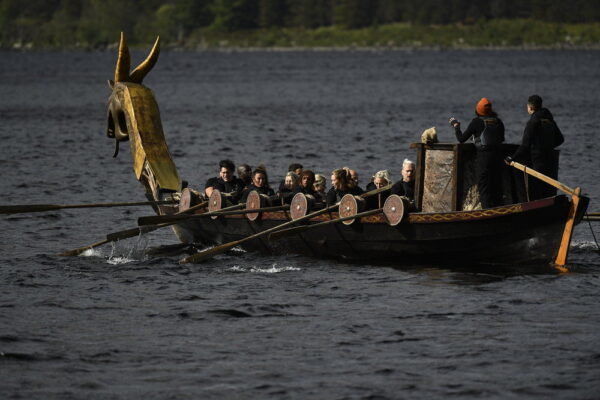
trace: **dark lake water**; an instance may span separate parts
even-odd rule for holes
[[[171,230],[158,231],[72,259],[55,256],[61,251],[102,240],[107,233],[135,226],[137,217],[152,214],[145,208],[109,208],[0,216],[0,398],[68,399],[72,398],[247,399],[557,398],[592,399],[600,394],[600,260],[589,224],[576,227],[570,260],[571,273],[560,274],[550,268],[489,270],[448,269],[441,265],[395,268],[340,263],[292,256],[268,257],[245,253],[221,256],[202,265],[178,265],[181,254],[155,254],[150,249],[177,242]],[[144,83],[156,92],[167,140],[182,177],[198,188],[215,171],[220,158],[268,166],[273,181],[278,181],[292,160],[325,174],[344,164],[357,168],[364,184],[371,173],[387,167],[397,179],[403,158],[414,156],[408,145],[419,140],[422,130],[437,125],[441,141],[455,141],[447,120],[450,115],[469,122],[478,98],[489,97],[506,124],[508,142],[519,142],[526,119],[526,97],[540,93],[567,137],[561,152],[560,180],[571,187],[580,186],[591,199],[590,211],[600,211],[599,136],[600,51],[475,51],[164,53]],[[114,53],[0,53],[0,163],[4,184],[1,204],[46,203],[58,204],[144,200],[142,187],[135,181],[128,145],[113,159],[113,143],[105,135],[106,105],[116,57]],[[146,55],[134,51],[134,66]],[[600,236],[600,224],[594,223],[595,236]]]

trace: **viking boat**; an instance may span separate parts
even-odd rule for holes
[[[155,64],[159,54],[159,38],[147,58],[130,74],[130,56],[125,40],[121,34],[118,57],[109,105],[107,135],[116,140],[115,157],[121,141],[130,141],[135,175],[144,187],[149,200],[161,201],[175,194],[181,198],[178,204],[157,204],[153,207],[158,219],[172,217],[172,229],[182,242],[213,246],[239,242],[244,250],[271,253],[291,253],[311,256],[401,265],[419,263],[459,263],[466,265],[565,264],[574,225],[579,224],[590,200],[581,194],[580,188],[572,189],[546,177],[550,183],[567,193],[528,202],[526,180],[533,171],[521,166],[521,171],[507,166],[503,173],[503,206],[481,210],[474,172],[476,152],[473,144],[436,144],[418,143],[411,145],[416,153],[416,175],[414,204],[404,198],[392,195],[377,210],[363,211],[364,198],[348,195],[337,205],[320,211],[312,209],[315,201],[299,193],[288,206],[273,206],[257,193],[251,192],[245,205],[229,206],[227,198],[216,189],[208,201],[203,203],[189,188],[181,189],[181,180],[169,152],[162,127],[158,106],[151,90],[142,85],[142,80]],[[512,154],[516,145],[504,145],[505,154]]]

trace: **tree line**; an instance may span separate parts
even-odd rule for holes
[[[597,0],[396,0],[25,0],[0,0],[0,45],[5,46],[15,43],[32,43],[43,46],[103,45],[114,42],[118,32],[125,31],[131,43],[148,43],[159,33],[166,42],[182,42],[195,32],[206,30],[213,32],[232,32],[252,30],[285,28],[310,29],[334,26],[346,29],[358,29],[402,22],[417,25],[476,24],[495,19],[519,19],[565,23],[600,23],[600,8]]]

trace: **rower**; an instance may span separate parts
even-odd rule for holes
[[[415,182],[415,163],[408,159],[403,160],[402,172],[401,170],[402,179],[394,184],[391,189],[391,194],[408,197],[410,200],[414,200]]]
[[[245,189],[241,197],[241,202],[245,203],[248,196],[251,191],[257,191],[260,195],[272,196],[275,194],[274,190],[269,186],[267,173],[265,169],[260,168],[256,168],[252,173],[251,180],[252,178],[252,183]]]
[[[375,172],[373,180],[373,187],[371,190],[379,189],[393,183],[388,170],[382,170]],[[382,208],[387,198],[390,194],[389,190],[376,195],[372,196],[367,199],[367,208],[372,209]]]
[[[291,199],[295,194],[299,185],[299,177],[294,171],[289,171],[286,175],[283,181],[283,185],[281,185],[277,194],[285,203],[290,203]]]
[[[363,192],[356,186],[356,182],[351,178],[350,169],[348,168],[341,168],[333,171],[331,176],[332,188],[327,193],[327,205],[329,206],[339,202],[343,196],[347,194],[359,195]]]
[[[235,167],[234,163],[230,160],[221,160],[219,163],[219,176],[208,179],[205,185],[205,193],[207,197],[210,197],[214,189],[218,189],[223,194],[229,197],[232,203],[237,203],[245,186],[244,182],[242,181],[234,175]]]

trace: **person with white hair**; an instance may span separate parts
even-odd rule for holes
[[[391,193],[401,196],[404,196],[412,200],[414,199],[415,175],[415,163],[408,159],[403,160],[402,172],[401,170],[402,179],[394,184],[391,189]]]
[[[319,174],[315,174],[315,180],[313,184],[314,189],[319,198],[320,201],[325,202],[326,196],[326,179],[323,175]]]
[[[373,176],[373,190],[382,188],[389,185],[393,183],[390,174],[388,170],[382,170],[376,172]],[[376,195],[372,196],[367,199],[368,208],[371,209],[381,208],[390,194],[389,189]]]

